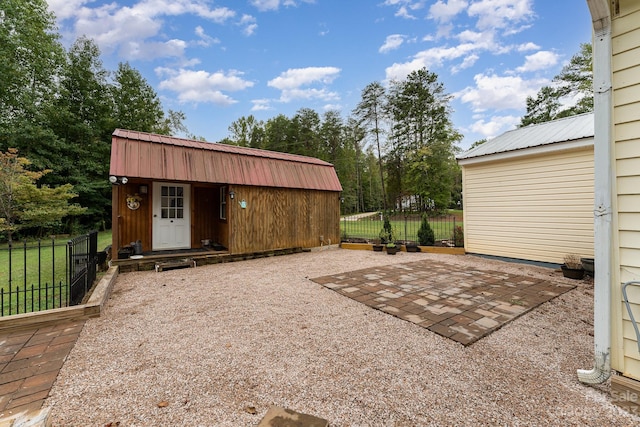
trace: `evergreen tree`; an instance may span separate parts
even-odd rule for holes
[[[436,74],[423,68],[409,74],[405,80],[392,82],[388,103],[389,114],[393,119],[392,135],[389,156],[389,176],[394,177],[392,190],[397,206],[401,207],[407,196],[413,196],[420,201],[419,210],[432,208],[445,210],[450,205],[451,189],[453,185],[456,144],[461,138],[460,134],[454,130],[450,117],[449,103],[452,97],[445,93],[443,84],[439,82]]]
[[[139,71],[133,68],[127,63],[120,63],[115,74],[115,80],[112,87],[112,95],[114,102],[114,118],[116,127],[144,132],[157,132],[162,129],[165,118],[160,99],[155,91],[142,76]]]
[[[361,100],[355,109],[354,114],[359,120],[360,126],[369,134],[373,136],[375,145],[377,149],[377,155],[379,167],[380,179],[382,194],[383,209],[387,210],[387,204],[381,145],[381,138],[383,131],[383,125],[385,118],[385,112],[386,92],[383,86],[378,82],[373,82],[364,88],[361,95]]]
[[[580,45],[580,51],[572,57],[570,61],[553,80],[552,85],[542,87],[535,97],[527,97],[526,103],[527,111],[521,120],[520,126],[546,122],[560,118],[593,111],[593,69],[592,44],[586,43]]]
[[[435,241],[434,233],[428,221],[428,218],[426,214],[422,214],[421,224],[417,233],[420,246],[432,246]]]

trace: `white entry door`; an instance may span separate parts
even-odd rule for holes
[[[190,236],[190,184],[164,183],[153,182],[153,215],[152,230],[153,242],[152,246],[154,250],[182,249],[191,247]]]

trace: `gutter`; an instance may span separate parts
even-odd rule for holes
[[[592,18],[594,31],[593,52],[594,100],[594,160],[595,176],[594,225],[595,263],[594,292],[594,367],[589,370],[577,369],[577,376],[580,381],[587,384],[598,384],[607,380],[611,374],[611,283],[613,264],[613,237],[612,218],[613,172],[616,168],[613,164],[612,147],[612,60],[611,16],[607,0],[587,0]]]

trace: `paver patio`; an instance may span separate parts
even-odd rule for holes
[[[574,288],[576,286],[553,283],[534,278],[495,271],[485,271],[468,267],[453,266],[431,261],[413,262],[366,269],[311,279],[315,282],[355,300],[404,320],[414,323],[467,346],[498,329],[508,322],[544,303]]]
[[[38,328],[33,328],[6,333],[0,333],[0,426],[3,419],[9,419],[17,414],[40,410],[63,364],[74,345],[86,321],[82,321],[66,322]]]

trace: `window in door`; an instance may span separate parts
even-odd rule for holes
[[[175,218],[180,219],[184,218],[184,188],[181,186],[161,186],[161,218],[165,219],[168,218]]]

